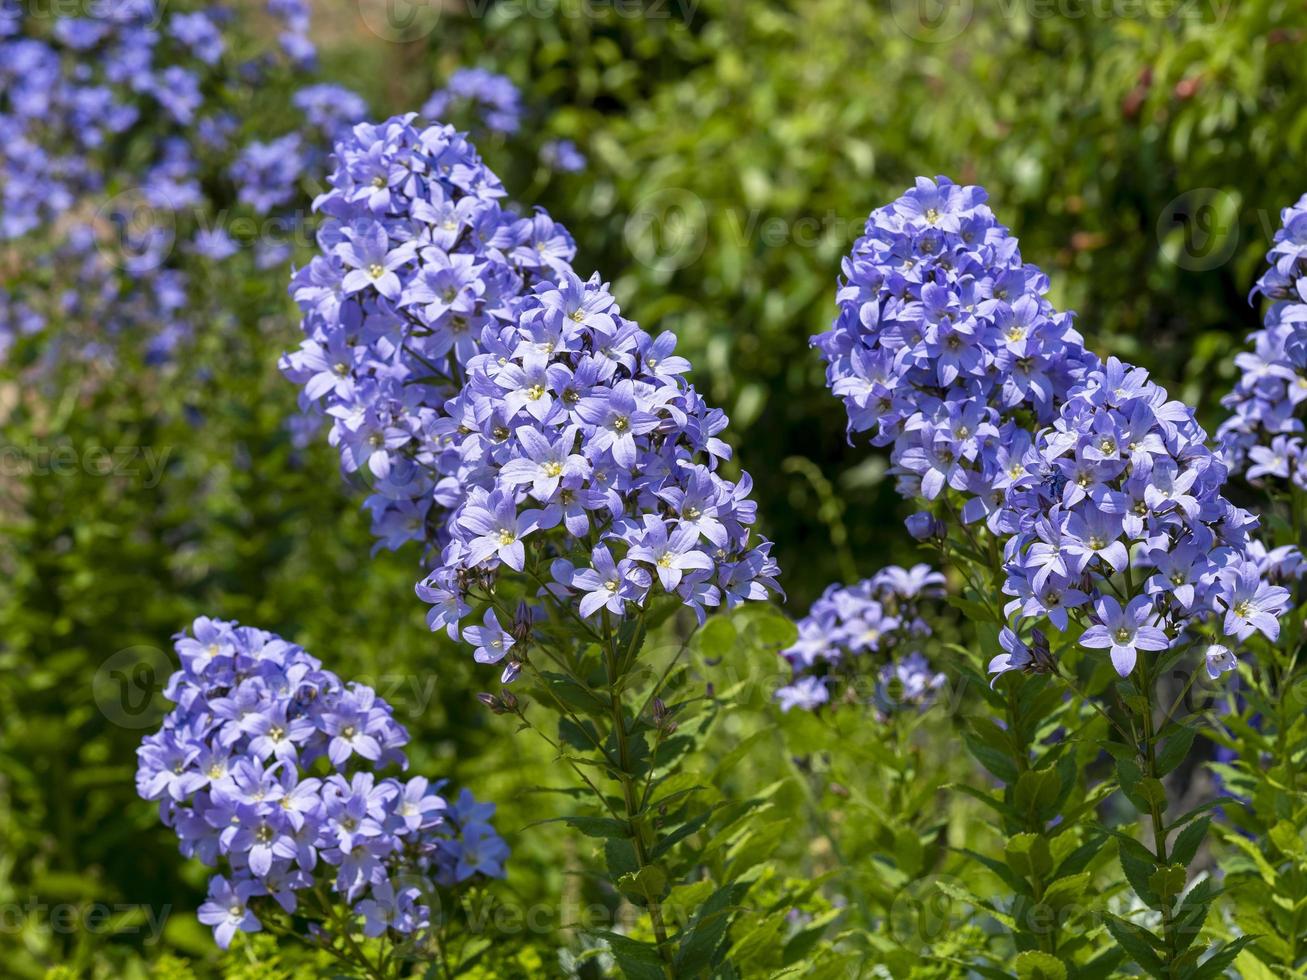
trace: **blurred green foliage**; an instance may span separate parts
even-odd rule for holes
[[[829,323],[838,268],[870,210],[897,195],[919,172],[984,183],[1000,218],[1021,237],[1025,258],[1049,272],[1057,305],[1076,310],[1091,345],[1145,365],[1214,423],[1234,352],[1259,316],[1245,299],[1282,208],[1307,189],[1297,165],[1307,139],[1307,6],[1292,1],[953,4],[941,20],[921,21],[916,3],[831,0],[580,3],[570,0],[444,3],[437,25],[405,41],[379,36],[352,3],[319,12],[326,75],[365,93],[380,113],[414,110],[454,66],[477,64],[510,74],[532,108],[524,137],[481,146],[516,198],[548,207],[578,238],[578,268],[611,279],[627,313],[652,332],[675,330],[699,386],[730,413],[738,462],[754,475],[764,530],[775,539],[794,616],[828,583],[917,558],[900,526],[905,512],[874,449],[847,446],[842,412],[806,342]],[[246,268],[212,287],[231,296],[232,320],[200,334],[195,349],[169,368],[150,366],[128,345],[111,371],[68,367],[46,389],[0,380],[0,424],[6,453],[0,498],[0,974],[68,977],[319,976],[315,966],[259,937],[220,957],[193,917],[205,879],[133,790],[134,754],[172,635],[199,613],[234,618],[288,635],[347,676],[374,680],[412,731],[414,770],[447,777],[500,804],[499,824],[515,850],[500,900],[518,907],[620,903],[576,870],[585,837],[528,826],[555,814],[547,754],[471,697],[491,680],[426,626],[412,589],[421,561],[415,552],[369,554],[367,524],[325,444],[296,449],[285,426],[296,396],[274,365],[298,333],[283,285]],[[769,698],[777,667],[772,650],[735,647],[740,709],[721,720],[720,747],[700,762],[724,794],[775,785],[765,833],[751,845],[775,869],[753,886],[762,911],[738,940],[761,976],[773,967],[779,936],[817,936],[771,916],[764,899],[810,885],[794,915],[825,928],[851,899],[892,910],[898,882],[952,872],[946,850],[994,833],[963,803],[918,823],[878,804],[903,787],[903,767],[930,774],[918,793],[965,774],[967,764],[929,724],[893,753],[867,720],[814,734],[812,718],[779,718]],[[477,960],[483,976],[600,975],[612,965],[557,915],[546,929],[494,933]],[[583,174],[542,176],[531,148],[559,135],[575,139],[591,161]],[[52,926],[51,907],[119,911],[96,928]],[[136,472],[105,476],[95,470],[93,447],[130,450]],[[810,954],[814,973],[840,969],[842,953],[824,943]],[[960,928],[949,935],[960,959],[989,940]],[[852,881],[838,849],[879,874]],[[151,943],[147,918],[163,915],[162,939]],[[66,446],[72,466],[47,465]]]

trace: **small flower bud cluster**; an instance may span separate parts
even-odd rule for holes
[[[503,75],[480,68],[460,68],[451,74],[445,86],[433,93],[422,109],[422,115],[428,119],[455,120],[502,135],[511,135],[520,130],[523,112],[520,91],[512,81]]]
[[[923,706],[929,703],[946,678],[932,670],[918,646],[933,633],[920,608],[922,601],[936,601],[944,595],[944,577],[922,563],[908,570],[893,565],[852,586],[830,585],[798,626],[798,640],[782,653],[794,672],[791,682],[775,692],[783,712],[795,707],[813,710],[825,704],[868,700],[859,691],[869,680],[874,686],[872,700],[884,714],[901,705]]]

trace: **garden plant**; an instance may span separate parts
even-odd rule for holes
[[[1279,0],[1200,4],[573,2],[567,0],[312,4],[305,0],[0,0],[0,975],[21,978],[681,978],[822,977],[1217,980],[1307,977],[1307,589],[1307,343],[1306,8]]]

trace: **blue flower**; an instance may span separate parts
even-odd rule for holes
[[[470,626],[463,629],[463,637],[466,642],[475,647],[474,658],[479,663],[491,664],[499,662],[515,643],[513,636],[501,627],[496,615],[495,611],[492,607],[486,611],[482,626]]]
[[[1155,625],[1158,621],[1151,602],[1146,596],[1136,596],[1124,609],[1113,596],[1101,596],[1094,604],[1096,623],[1084,631],[1080,638],[1080,645],[1090,649],[1109,649],[1113,665],[1121,676],[1128,676],[1135,666],[1138,650],[1159,651],[1169,648],[1171,642],[1164,630]]]

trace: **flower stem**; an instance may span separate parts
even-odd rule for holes
[[[610,701],[612,710],[614,741],[617,747],[619,780],[622,788],[626,820],[631,837],[638,870],[642,872],[652,865],[638,819],[641,809],[635,786],[634,775],[631,771],[629,736],[626,726],[621,695],[620,660],[613,641],[613,633],[606,609],[604,615],[604,630],[606,637],[604,648]],[[646,895],[646,906],[654,933],[665,976],[672,979],[676,977],[666,928],[658,902]]]
[[[1142,755],[1146,774],[1150,779],[1158,780],[1153,712],[1153,679],[1148,668],[1148,658],[1140,657],[1138,661],[1138,678],[1144,704],[1142,721],[1144,736]],[[1158,865],[1164,867],[1169,865],[1166,843],[1166,827],[1164,819],[1165,802],[1149,792],[1149,813],[1153,834],[1154,856]],[[1174,962],[1177,955],[1177,946],[1171,899],[1163,894],[1161,898],[1165,955],[1164,963],[1168,976],[1174,976]]]

